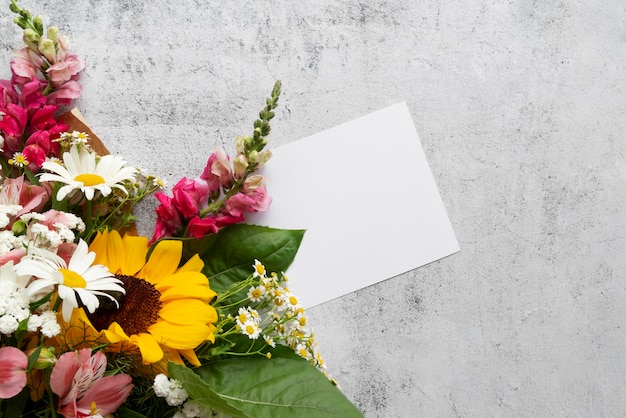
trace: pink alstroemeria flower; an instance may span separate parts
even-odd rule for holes
[[[25,386],[27,382],[26,370],[28,362],[26,354],[17,348],[8,346],[0,348],[0,399],[7,399],[11,398],[18,394]]]
[[[8,178],[4,180],[0,194],[0,204],[9,205],[22,205],[22,210],[16,215],[18,217],[23,214],[31,212],[39,212],[49,200],[49,193],[44,186],[32,185],[25,180],[23,176],[15,178]]]
[[[97,414],[103,416],[115,412],[121,404],[125,402],[133,387],[131,377],[124,374],[103,377],[106,367],[106,356],[100,350],[92,355],[91,349],[87,348],[77,351],[62,354],[54,367],[50,376],[50,386],[53,392],[59,396],[59,412],[66,418],[80,418],[93,416]]]

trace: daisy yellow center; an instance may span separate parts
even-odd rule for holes
[[[63,269],[59,270],[63,277],[63,284],[68,287],[73,288],[85,288],[87,283],[83,277],[77,273],[71,270],[61,268]]]
[[[162,305],[160,298],[160,292],[150,283],[140,278],[130,276],[116,275],[116,278],[122,281],[126,293],[121,299],[119,309],[98,309],[94,314],[88,315],[93,326],[98,330],[107,329],[111,323],[116,322],[120,325],[127,335],[139,334],[147,332],[149,327],[157,322]]]
[[[93,186],[105,183],[105,182],[104,178],[96,174],[84,173],[86,174],[81,174],[75,177],[74,180],[80,182],[81,182],[86,186]]]
[[[252,290],[251,295],[253,298],[257,299],[261,297],[262,295],[262,293],[260,289],[256,288]]]

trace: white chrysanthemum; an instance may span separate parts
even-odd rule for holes
[[[62,311],[64,320],[69,321],[74,308],[80,307],[77,296],[91,314],[99,307],[98,295],[106,297],[117,303],[116,299],[103,291],[115,291],[124,293],[124,289],[119,285],[123,282],[113,276],[104,265],[92,265],[95,259],[95,253],[89,251],[86,243],[81,239],[68,264],[60,257],[50,251],[33,247],[29,248],[29,252],[16,267],[17,273],[21,275],[30,275],[37,278],[28,287],[29,292],[38,292],[42,289],[57,286],[58,295],[62,301]]]
[[[53,173],[45,173],[40,176],[41,181],[54,181],[66,184],[58,190],[57,199],[62,201],[71,191],[80,189],[88,200],[92,200],[97,190],[104,196],[108,196],[114,187],[128,193],[122,183],[125,181],[134,179],[136,168],[126,166],[124,160],[118,156],[109,155],[98,157],[96,153],[83,147],[79,150],[77,146],[73,145],[68,152],[63,153],[63,165],[53,162],[44,161],[42,168]]]

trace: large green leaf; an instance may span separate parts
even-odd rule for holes
[[[269,272],[277,272],[286,271],[296,254],[304,234],[305,230],[292,230],[276,229],[262,226],[243,224],[239,224],[224,228],[217,235],[217,239],[210,243],[210,248],[204,248],[201,253],[205,266],[203,272],[210,278],[211,288],[221,294],[233,283],[244,279],[252,273],[254,260],[257,259],[263,263]]]
[[[289,418],[296,417],[319,418],[343,418],[362,417],[362,415],[352,403],[319,371],[302,358],[277,357],[270,359],[255,357],[229,359],[210,363],[195,370],[209,389],[230,406],[241,411],[249,418]]]
[[[189,368],[178,364],[170,363],[168,369],[171,377],[180,381],[191,398],[200,404],[205,406],[215,411],[223,413],[235,418],[247,418],[247,415],[243,414],[240,410],[230,406],[226,401],[222,399],[220,395],[213,391],[211,387]],[[235,380],[238,379],[235,375],[231,377]]]

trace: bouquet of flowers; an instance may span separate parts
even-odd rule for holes
[[[68,38],[52,25],[45,30],[41,17],[34,17],[13,0],[9,9],[16,14],[14,22],[23,29],[24,46],[16,52],[10,64],[12,79],[0,81],[0,296],[0,416],[62,417],[197,417],[220,416],[243,417],[346,417],[361,416],[328,375],[298,297],[290,292],[285,272],[296,254],[304,231],[275,229],[245,224],[245,212],[266,211],[271,201],[259,170],[272,155],[265,147],[281,86],[277,81],[249,136],[237,137],[232,160],[223,150],[215,150],[197,179],[182,178],[167,195],[161,180],[127,164],[122,157],[111,155],[75,111],[66,111],[82,91],[78,80],[85,63],[70,50]],[[153,237],[137,236],[132,209],[140,200],[154,193],[159,202]]]

